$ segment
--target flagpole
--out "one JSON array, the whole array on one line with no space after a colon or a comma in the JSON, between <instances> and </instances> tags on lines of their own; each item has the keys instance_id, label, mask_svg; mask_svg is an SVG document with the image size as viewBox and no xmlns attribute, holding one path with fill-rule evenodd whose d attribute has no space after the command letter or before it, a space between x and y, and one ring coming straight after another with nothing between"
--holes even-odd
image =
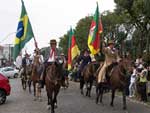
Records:
<instances>
[{"instance_id":1,"label":"flagpole","mask_svg":"<svg viewBox=\"0 0 150 113\"><path fill-rule=\"evenodd\" d=\"M38 48L38 45L35 37L33 37L34 39L35 48Z\"/></svg>"}]
</instances>

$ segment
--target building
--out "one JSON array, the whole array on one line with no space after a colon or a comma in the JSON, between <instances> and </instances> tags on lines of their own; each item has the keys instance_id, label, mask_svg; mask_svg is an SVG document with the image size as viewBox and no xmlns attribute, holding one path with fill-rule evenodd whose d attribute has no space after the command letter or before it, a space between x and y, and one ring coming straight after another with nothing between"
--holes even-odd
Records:
<instances>
[{"instance_id":1,"label":"building","mask_svg":"<svg viewBox=\"0 0 150 113\"><path fill-rule=\"evenodd\" d=\"M6 44L2 46L0 46L0 67L6 65L8 61L9 62L12 62L13 56L13 45L11 44Z\"/></svg>"}]
</instances>

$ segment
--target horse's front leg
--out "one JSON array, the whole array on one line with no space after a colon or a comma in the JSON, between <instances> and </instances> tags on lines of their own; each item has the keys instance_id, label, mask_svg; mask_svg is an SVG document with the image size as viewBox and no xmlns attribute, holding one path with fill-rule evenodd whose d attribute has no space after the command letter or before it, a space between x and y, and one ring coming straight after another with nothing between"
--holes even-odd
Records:
<instances>
[{"instance_id":1,"label":"horse's front leg","mask_svg":"<svg viewBox=\"0 0 150 113\"><path fill-rule=\"evenodd\" d=\"M42 99L41 96L42 98L41 93L41 88L40 83L36 83L38 84L37 92L37 96L40 102L42 101Z\"/></svg>"},{"instance_id":2,"label":"horse's front leg","mask_svg":"<svg viewBox=\"0 0 150 113\"><path fill-rule=\"evenodd\" d=\"M84 85L84 78L81 77L80 80L80 86L81 94L84 95L83 89Z\"/></svg>"},{"instance_id":3,"label":"horse's front leg","mask_svg":"<svg viewBox=\"0 0 150 113\"><path fill-rule=\"evenodd\" d=\"M29 93L31 93L31 80L28 80L28 81Z\"/></svg>"},{"instance_id":4,"label":"horse's front leg","mask_svg":"<svg viewBox=\"0 0 150 113\"><path fill-rule=\"evenodd\" d=\"M54 94L54 100L53 101L55 109L56 108L58 107L57 104L57 96L59 92L60 88L60 86L59 86L55 89Z\"/></svg>"},{"instance_id":5,"label":"horse's front leg","mask_svg":"<svg viewBox=\"0 0 150 113\"><path fill-rule=\"evenodd\" d=\"M122 92L123 100L123 109L126 110L126 89L124 88Z\"/></svg>"},{"instance_id":6,"label":"horse's front leg","mask_svg":"<svg viewBox=\"0 0 150 113\"><path fill-rule=\"evenodd\" d=\"M112 89L111 102L110 104L113 108L113 104L115 95L115 89Z\"/></svg>"},{"instance_id":7,"label":"horse's front leg","mask_svg":"<svg viewBox=\"0 0 150 113\"><path fill-rule=\"evenodd\" d=\"M88 96L89 92L89 84L87 80L85 84L86 86L86 96Z\"/></svg>"},{"instance_id":8,"label":"horse's front leg","mask_svg":"<svg viewBox=\"0 0 150 113\"><path fill-rule=\"evenodd\" d=\"M37 90L36 86L36 82L33 82L34 95L34 101L38 100L37 99L37 95L35 94L37 94L36 90L37 92L36 88Z\"/></svg>"},{"instance_id":9,"label":"horse's front leg","mask_svg":"<svg viewBox=\"0 0 150 113\"><path fill-rule=\"evenodd\" d=\"M98 104L99 100L100 92L100 88L99 83L97 83L96 88L96 104Z\"/></svg>"},{"instance_id":10,"label":"horse's front leg","mask_svg":"<svg viewBox=\"0 0 150 113\"><path fill-rule=\"evenodd\" d=\"M51 102L50 97L50 95L47 90L47 100L48 98L47 103L48 101L47 106L48 111L50 108Z\"/></svg>"},{"instance_id":11,"label":"horse's front leg","mask_svg":"<svg viewBox=\"0 0 150 113\"><path fill-rule=\"evenodd\" d=\"M55 113L54 108L55 108L54 104L55 104L53 99L53 95L52 97L53 93L52 91L50 98L51 109L51 113Z\"/></svg>"},{"instance_id":12,"label":"horse's front leg","mask_svg":"<svg viewBox=\"0 0 150 113\"><path fill-rule=\"evenodd\" d=\"M91 91L93 84L93 80L90 80L90 83L89 92L88 96L91 97Z\"/></svg>"}]
</instances>

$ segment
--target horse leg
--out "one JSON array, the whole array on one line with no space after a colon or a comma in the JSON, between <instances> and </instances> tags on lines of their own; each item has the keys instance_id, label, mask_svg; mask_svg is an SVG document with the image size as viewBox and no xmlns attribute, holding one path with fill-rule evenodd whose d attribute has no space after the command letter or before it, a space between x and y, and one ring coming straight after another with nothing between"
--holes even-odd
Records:
<instances>
[{"instance_id":1,"label":"horse leg","mask_svg":"<svg viewBox=\"0 0 150 113\"><path fill-rule=\"evenodd\" d=\"M36 100L36 82L33 82L34 95L34 100Z\"/></svg>"},{"instance_id":2,"label":"horse leg","mask_svg":"<svg viewBox=\"0 0 150 113\"><path fill-rule=\"evenodd\" d=\"M113 108L113 103L115 95L115 89L112 89L112 93L111 98L112 99L110 104Z\"/></svg>"},{"instance_id":3,"label":"horse leg","mask_svg":"<svg viewBox=\"0 0 150 113\"><path fill-rule=\"evenodd\" d=\"M93 80L90 80L90 83L89 92L88 96L91 97L91 91L93 84Z\"/></svg>"},{"instance_id":4,"label":"horse leg","mask_svg":"<svg viewBox=\"0 0 150 113\"><path fill-rule=\"evenodd\" d=\"M33 93L35 97L35 82L33 80Z\"/></svg>"},{"instance_id":5,"label":"horse leg","mask_svg":"<svg viewBox=\"0 0 150 113\"><path fill-rule=\"evenodd\" d=\"M101 84L97 83L96 90L96 104L98 104L100 93L100 85Z\"/></svg>"},{"instance_id":6,"label":"horse leg","mask_svg":"<svg viewBox=\"0 0 150 113\"><path fill-rule=\"evenodd\" d=\"M47 105L47 109L50 109L51 100L50 99L50 95L47 90L47 99L48 99L47 103L48 101Z\"/></svg>"},{"instance_id":7,"label":"horse leg","mask_svg":"<svg viewBox=\"0 0 150 113\"><path fill-rule=\"evenodd\" d=\"M58 90L55 90L54 93L54 101L53 99L54 106L55 108L59 107L57 105L57 96L59 92L59 88Z\"/></svg>"},{"instance_id":8,"label":"horse leg","mask_svg":"<svg viewBox=\"0 0 150 113\"><path fill-rule=\"evenodd\" d=\"M52 93L50 97L51 105L51 113L55 113L54 108L55 108L54 104L56 103L54 103L53 94L54 92L52 90Z\"/></svg>"},{"instance_id":9,"label":"horse leg","mask_svg":"<svg viewBox=\"0 0 150 113\"><path fill-rule=\"evenodd\" d=\"M123 98L123 109L126 110L126 92L125 87L122 92Z\"/></svg>"},{"instance_id":10,"label":"horse leg","mask_svg":"<svg viewBox=\"0 0 150 113\"><path fill-rule=\"evenodd\" d=\"M104 88L103 89L103 84L101 84L100 87L100 103L104 103L102 101Z\"/></svg>"},{"instance_id":11,"label":"horse leg","mask_svg":"<svg viewBox=\"0 0 150 113\"><path fill-rule=\"evenodd\" d=\"M41 92L40 83L37 83L37 96L40 102L42 101L41 94Z\"/></svg>"},{"instance_id":12,"label":"horse leg","mask_svg":"<svg viewBox=\"0 0 150 113\"><path fill-rule=\"evenodd\" d=\"M83 89L84 85L84 81L82 80L80 80L80 86L81 94L84 95Z\"/></svg>"},{"instance_id":13,"label":"horse leg","mask_svg":"<svg viewBox=\"0 0 150 113\"><path fill-rule=\"evenodd\" d=\"M31 92L31 80L28 80L29 92L30 94Z\"/></svg>"},{"instance_id":14,"label":"horse leg","mask_svg":"<svg viewBox=\"0 0 150 113\"><path fill-rule=\"evenodd\" d=\"M88 96L88 92L89 88L88 85L88 81L86 81L85 85L86 83L86 96Z\"/></svg>"}]
</instances>

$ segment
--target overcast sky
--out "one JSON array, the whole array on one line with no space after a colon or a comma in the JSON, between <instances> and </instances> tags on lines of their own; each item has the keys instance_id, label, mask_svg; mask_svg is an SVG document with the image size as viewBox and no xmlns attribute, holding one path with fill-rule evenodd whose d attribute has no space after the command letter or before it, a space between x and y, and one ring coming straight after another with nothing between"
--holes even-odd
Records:
<instances>
[{"instance_id":1,"label":"overcast sky","mask_svg":"<svg viewBox=\"0 0 150 113\"><path fill-rule=\"evenodd\" d=\"M96 7L96 1L98 1L99 7L99 11L102 12L105 10L110 10L112 11L115 7L114 0L24 0L25 6L32 26L34 34L40 48L46 46L48 46L49 39L56 38L58 42L58 38L62 36L69 30L71 25L74 29L79 20L90 14L94 14ZM5 44L13 44L14 42L15 33L17 28L18 23L21 11L21 0L0 0L0 12L1 16L0 21L0 45ZM28 44L30 47L34 45L32 41ZM28 48L29 46L25 48L29 49ZM5 39L7 40L2 40Z\"/></svg>"}]
</instances>

